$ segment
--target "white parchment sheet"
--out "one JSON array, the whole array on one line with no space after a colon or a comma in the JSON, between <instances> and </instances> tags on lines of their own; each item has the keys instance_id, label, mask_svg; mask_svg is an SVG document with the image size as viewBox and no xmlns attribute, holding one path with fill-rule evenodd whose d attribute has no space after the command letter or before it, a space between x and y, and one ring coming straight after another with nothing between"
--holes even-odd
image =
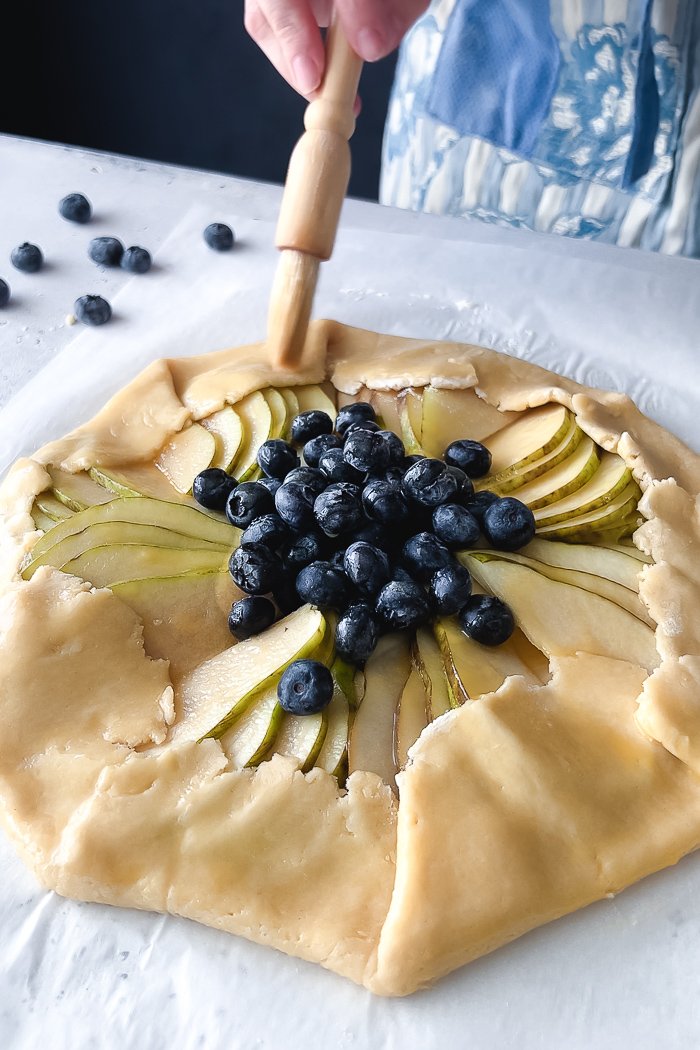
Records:
<instances>
[{"instance_id":1,"label":"white parchment sheet","mask_svg":"<svg viewBox=\"0 0 700 1050\"><path fill-rule=\"evenodd\" d=\"M333 1048L449 1050L457 1047L588 1050L691 1047L700 1041L700 858L694 856L611 899L543 928L442 981L435 989L404 1000L381 1000L316 967L184 920L73 902L41 891L0 832L0 1048L169 1050L173 1048ZM700 449L696 420L700 409L700 265L530 236L455 240L344 229L332 262L324 267L314 314L398 334L478 342L509 351L593 384L629 392L645 411ZM272 225L230 215L241 245L231 256L218 256L200 247L204 211L195 205L161 248L152 274L133 279L114 301L114 321L102 329L80 331L73 343L36 374L0 412L0 473L17 457L89 417L113 393L155 357L193 354L263 338L269 289L276 260Z\"/></svg>"}]
</instances>

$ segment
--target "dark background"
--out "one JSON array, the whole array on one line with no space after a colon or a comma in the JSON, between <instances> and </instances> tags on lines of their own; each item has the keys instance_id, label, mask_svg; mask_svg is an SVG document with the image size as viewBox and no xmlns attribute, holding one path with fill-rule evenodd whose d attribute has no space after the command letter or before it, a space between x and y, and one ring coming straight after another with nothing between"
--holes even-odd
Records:
<instances>
[{"instance_id":1,"label":"dark background","mask_svg":"<svg viewBox=\"0 0 700 1050\"><path fill-rule=\"evenodd\" d=\"M66 0L62 3L39 0L14 7L14 28L3 32L4 55L0 68L0 131L282 183L292 146L302 132L304 104L272 68L243 30L243 0ZM376 200L382 132L395 59L365 67L361 89L363 109L353 141L352 195Z\"/></svg>"}]
</instances>

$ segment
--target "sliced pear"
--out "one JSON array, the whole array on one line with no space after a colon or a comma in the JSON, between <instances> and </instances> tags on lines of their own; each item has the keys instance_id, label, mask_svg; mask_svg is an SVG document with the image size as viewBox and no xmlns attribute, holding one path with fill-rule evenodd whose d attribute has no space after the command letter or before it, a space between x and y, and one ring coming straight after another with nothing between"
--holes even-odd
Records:
<instances>
[{"instance_id":1,"label":"sliced pear","mask_svg":"<svg viewBox=\"0 0 700 1050\"><path fill-rule=\"evenodd\" d=\"M530 681L534 679L531 670L519 657L515 648L508 642L493 648L483 646L464 635L455 619L445 619L438 621L444 633L454 667L466 694L472 700L498 689L509 676L519 675Z\"/></svg>"},{"instance_id":2,"label":"sliced pear","mask_svg":"<svg viewBox=\"0 0 700 1050\"><path fill-rule=\"evenodd\" d=\"M533 511L539 508L548 506L558 500L581 489L596 473L600 460L597 445L588 437L584 435L578 445L570 455L535 479L518 488L517 498L528 505Z\"/></svg>"},{"instance_id":3,"label":"sliced pear","mask_svg":"<svg viewBox=\"0 0 700 1050\"><path fill-rule=\"evenodd\" d=\"M325 770L338 778L342 785L347 774L348 739L350 726L351 712L346 698L342 691L337 687L327 711L328 718L326 735L321 748L315 760L315 765Z\"/></svg>"},{"instance_id":4,"label":"sliced pear","mask_svg":"<svg viewBox=\"0 0 700 1050\"><path fill-rule=\"evenodd\" d=\"M421 674L414 664L398 701L394 722L394 760L399 769L405 768L408 758L408 752L429 722L428 710L429 700Z\"/></svg>"},{"instance_id":5,"label":"sliced pear","mask_svg":"<svg viewBox=\"0 0 700 1050\"><path fill-rule=\"evenodd\" d=\"M156 465L165 475L171 484L183 495L191 492L194 479L200 472L210 467L218 454L216 435L201 425L195 423L174 436L161 452Z\"/></svg>"},{"instance_id":6,"label":"sliced pear","mask_svg":"<svg viewBox=\"0 0 700 1050\"><path fill-rule=\"evenodd\" d=\"M266 388L262 393L270 409L272 419L272 423L270 433L270 438L275 439L284 438L287 431L288 423L292 421L288 417L287 403L284 398L278 390L274 388Z\"/></svg>"},{"instance_id":7,"label":"sliced pear","mask_svg":"<svg viewBox=\"0 0 700 1050\"><path fill-rule=\"evenodd\" d=\"M307 772L314 766L323 747L328 730L329 720L328 708L318 714L302 716L285 713L275 744L275 752L296 759L302 772Z\"/></svg>"},{"instance_id":8,"label":"sliced pear","mask_svg":"<svg viewBox=\"0 0 700 1050\"><path fill-rule=\"evenodd\" d=\"M520 628L516 627L508 643L517 656L541 684L546 684L551 678L549 662L545 654L533 645Z\"/></svg>"},{"instance_id":9,"label":"sliced pear","mask_svg":"<svg viewBox=\"0 0 700 1050\"><path fill-rule=\"evenodd\" d=\"M646 554L637 547L631 539L627 539L618 543L607 543L597 545L604 549L627 555L641 563L641 565L652 564L653 560L650 555Z\"/></svg>"},{"instance_id":10,"label":"sliced pear","mask_svg":"<svg viewBox=\"0 0 700 1050\"><path fill-rule=\"evenodd\" d=\"M590 573L615 582L638 594L641 568L639 555L641 554L635 547L613 548L603 547L599 545L572 544L550 540L536 538L517 553L549 565Z\"/></svg>"},{"instance_id":11,"label":"sliced pear","mask_svg":"<svg viewBox=\"0 0 700 1050\"><path fill-rule=\"evenodd\" d=\"M217 451L211 466L230 472L243 444L243 427L239 416L232 407L227 406L203 420L201 424L217 438Z\"/></svg>"},{"instance_id":12,"label":"sliced pear","mask_svg":"<svg viewBox=\"0 0 700 1050\"><path fill-rule=\"evenodd\" d=\"M232 471L239 482L250 480L258 474L257 453L261 445L270 438L273 426L272 412L262 392L258 391L246 396L233 407L240 417L243 429L244 439Z\"/></svg>"},{"instance_id":13,"label":"sliced pear","mask_svg":"<svg viewBox=\"0 0 700 1050\"><path fill-rule=\"evenodd\" d=\"M285 402L287 417L287 425L285 434L281 435L286 439L289 439L292 420L299 414L299 402L295 391L291 388L281 388L279 392Z\"/></svg>"},{"instance_id":14,"label":"sliced pear","mask_svg":"<svg viewBox=\"0 0 700 1050\"><path fill-rule=\"evenodd\" d=\"M483 441L519 417L519 413L501 412L479 397L473 389L450 390L428 386L423 389L422 404L422 424L420 432L420 442L427 455L441 458L449 444L456 440L467 439Z\"/></svg>"},{"instance_id":15,"label":"sliced pear","mask_svg":"<svg viewBox=\"0 0 700 1050\"><path fill-rule=\"evenodd\" d=\"M46 533L56 525L56 520L49 517L34 504L32 508L31 515L36 528Z\"/></svg>"},{"instance_id":16,"label":"sliced pear","mask_svg":"<svg viewBox=\"0 0 700 1050\"><path fill-rule=\"evenodd\" d=\"M557 501L535 506L530 502L537 522L543 525L555 524L594 510L609 504L627 488L633 476L619 455L603 451L598 468L585 485L567 494L557 497Z\"/></svg>"},{"instance_id":17,"label":"sliced pear","mask_svg":"<svg viewBox=\"0 0 700 1050\"><path fill-rule=\"evenodd\" d=\"M50 548L69 536L77 534L95 524L119 521L163 527L180 534L205 540L223 549L234 548L239 541L240 531L227 523L213 518L192 507L141 497L133 497L113 500L103 505L88 508L61 521L45 536L40 538L33 548L27 563L37 560Z\"/></svg>"},{"instance_id":18,"label":"sliced pear","mask_svg":"<svg viewBox=\"0 0 700 1050\"><path fill-rule=\"evenodd\" d=\"M585 543L593 542L603 533L620 537L631 534L639 523L638 504L642 492L633 480L616 498L592 511L577 516L573 516L557 524L537 524L537 536L555 539L567 539L572 542Z\"/></svg>"},{"instance_id":19,"label":"sliced pear","mask_svg":"<svg viewBox=\"0 0 700 1050\"><path fill-rule=\"evenodd\" d=\"M269 687L262 692L232 727L221 736L221 746L235 768L254 767L267 757L275 745L284 719L284 712L278 702L276 684Z\"/></svg>"},{"instance_id":20,"label":"sliced pear","mask_svg":"<svg viewBox=\"0 0 700 1050\"><path fill-rule=\"evenodd\" d=\"M573 415L569 414L563 436L557 445L549 451L526 463L516 464L505 468L497 474L493 473L475 482L475 488L480 489L488 488L502 495L507 495L512 493L550 471L575 453L585 435L578 426ZM517 455L517 449L512 449L513 453Z\"/></svg>"},{"instance_id":21,"label":"sliced pear","mask_svg":"<svg viewBox=\"0 0 700 1050\"><path fill-rule=\"evenodd\" d=\"M55 522L61 522L69 519L73 517L75 512L69 508L66 504L56 498L52 491L45 491L37 495L34 502L35 507L39 509L45 516L51 519Z\"/></svg>"},{"instance_id":22,"label":"sliced pear","mask_svg":"<svg viewBox=\"0 0 700 1050\"><path fill-rule=\"evenodd\" d=\"M410 392L407 391L404 395L400 396L397 400L400 424L400 435L404 443L405 450L407 455L423 455L424 451L421 444L418 436L414 430L410 414L408 396Z\"/></svg>"},{"instance_id":23,"label":"sliced pear","mask_svg":"<svg viewBox=\"0 0 700 1050\"><path fill-rule=\"evenodd\" d=\"M144 496L166 502L188 502L188 498L179 492L170 482L163 472L152 463L139 463L123 466L118 469L103 466L90 468L89 477L109 492L124 497Z\"/></svg>"},{"instance_id":24,"label":"sliced pear","mask_svg":"<svg viewBox=\"0 0 700 1050\"><path fill-rule=\"evenodd\" d=\"M439 646L432 632L427 628L421 628L417 631L414 644L412 648L412 657L414 665L422 676L424 686L429 698L429 712L431 720L435 720L452 707L445 669Z\"/></svg>"},{"instance_id":25,"label":"sliced pear","mask_svg":"<svg viewBox=\"0 0 700 1050\"><path fill-rule=\"evenodd\" d=\"M151 658L170 660L170 676L174 684L204 661L230 647L233 640L228 628L227 616L231 603L241 597L227 570L217 573L193 573L186 575L136 580L111 586L112 592L134 610L143 622L145 650Z\"/></svg>"},{"instance_id":26,"label":"sliced pear","mask_svg":"<svg viewBox=\"0 0 700 1050\"><path fill-rule=\"evenodd\" d=\"M83 472L72 474L50 465L47 469L52 481L53 491L58 500L64 503L70 510L77 512L91 506L107 502L114 498L114 494L108 491L91 479L87 473Z\"/></svg>"},{"instance_id":27,"label":"sliced pear","mask_svg":"<svg viewBox=\"0 0 700 1050\"><path fill-rule=\"evenodd\" d=\"M331 671L335 682L341 690L352 710L356 710L359 706L360 700L358 693L358 679L362 675L354 667L341 658L336 656L331 667Z\"/></svg>"},{"instance_id":28,"label":"sliced pear","mask_svg":"<svg viewBox=\"0 0 700 1050\"><path fill-rule=\"evenodd\" d=\"M656 649L653 630L632 614L599 595L578 587L551 580L530 568L503 560L484 562L465 556L470 571L482 586L509 604L519 626L534 645L548 656L571 656L581 651L635 663L651 671L659 664L659 657Z\"/></svg>"},{"instance_id":29,"label":"sliced pear","mask_svg":"<svg viewBox=\"0 0 700 1050\"><path fill-rule=\"evenodd\" d=\"M422 391L412 387L406 389L405 396L408 418L413 432L418 443L422 448L423 406L423 396Z\"/></svg>"},{"instance_id":30,"label":"sliced pear","mask_svg":"<svg viewBox=\"0 0 700 1050\"><path fill-rule=\"evenodd\" d=\"M162 577L183 575L189 573L217 573L223 571L227 563L227 556L216 550L184 550L165 547L114 544L109 546L94 548L60 566L62 572L79 577L97 587L111 587L118 583Z\"/></svg>"},{"instance_id":31,"label":"sliced pear","mask_svg":"<svg viewBox=\"0 0 700 1050\"><path fill-rule=\"evenodd\" d=\"M461 706L471 699L456 668L451 645L442 621L438 620L433 623L433 630L435 639L441 654L447 685L449 704L451 709Z\"/></svg>"},{"instance_id":32,"label":"sliced pear","mask_svg":"<svg viewBox=\"0 0 700 1050\"><path fill-rule=\"evenodd\" d=\"M327 413L334 422L337 414L335 403L321 387L316 385L294 387L294 393L297 395L299 413L314 410L318 410Z\"/></svg>"},{"instance_id":33,"label":"sliced pear","mask_svg":"<svg viewBox=\"0 0 700 1050\"><path fill-rule=\"evenodd\" d=\"M264 691L276 685L283 671L295 660L312 657L322 645L328 631L327 621L318 609L305 605L269 628L263 635L243 641L204 663L183 679L178 699L181 705L180 718L173 731L173 740L199 740L205 737L222 737L242 716Z\"/></svg>"},{"instance_id":34,"label":"sliced pear","mask_svg":"<svg viewBox=\"0 0 700 1050\"><path fill-rule=\"evenodd\" d=\"M381 638L365 669L365 694L350 731L348 746L348 765L350 773L359 770L374 772L387 783L393 786L396 772L393 745L395 710L411 670L410 649L408 638L401 633L392 633Z\"/></svg>"},{"instance_id":35,"label":"sliced pear","mask_svg":"<svg viewBox=\"0 0 700 1050\"><path fill-rule=\"evenodd\" d=\"M374 407L379 425L383 428L391 431L401 437L402 432L399 412L398 395L393 391L380 391L370 390L365 395L359 394L361 400L367 400Z\"/></svg>"},{"instance_id":36,"label":"sliced pear","mask_svg":"<svg viewBox=\"0 0 700 1050\"><path fill-rule=\"evenodd\" d=\"M552 403L524 411L519 418L489 437L487 445L492 456L491 476L497 476L506 470L519 471L551 452L559 445L571 428L572 414L564 405Z\"/></svg>"}]
</instances>

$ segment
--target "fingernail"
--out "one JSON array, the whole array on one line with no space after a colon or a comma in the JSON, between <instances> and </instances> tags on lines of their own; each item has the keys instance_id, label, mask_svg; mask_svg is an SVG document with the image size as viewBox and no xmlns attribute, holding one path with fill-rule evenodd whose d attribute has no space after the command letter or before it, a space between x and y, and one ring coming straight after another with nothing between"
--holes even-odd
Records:
<instances>
[{"instance_id":1,"label":"fingernail","mask_svg":"<svg viewBox=\"0 0 700 1050\"><path fill-rule=\"evenodd\" d=\"M361 57L367 61L375 61L383 57L386 52L386 42L378 31L372 28L363 28L358 35L359 52Z\"/></svg>"},{"instance_id":2,"label":"fingernail","mask_svg":"<svg viewBox=\"0 0 700 1050\"><path fill-rule=\"evenodd\" d=\"M293 58L292 65L296 86L300 93L307 95L314 91L319 86L320 80L320 72L314 61L307 56L302 54Z\"/></svg>"}]
</instances>

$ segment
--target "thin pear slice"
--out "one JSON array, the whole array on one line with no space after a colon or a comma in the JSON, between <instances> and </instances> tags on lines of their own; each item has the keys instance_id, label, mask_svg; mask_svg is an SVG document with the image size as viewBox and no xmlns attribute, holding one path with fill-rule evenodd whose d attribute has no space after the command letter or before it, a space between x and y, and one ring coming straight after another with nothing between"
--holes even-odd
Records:
<instances>
[{"instance_id":1,"label":"thin pear slice","mask_svg":"<svg viewBox=\"0 0 700 1050\"><path fill-rule=\"evenodd\" d=\"M435 720L451 708L450 697L442 656L437 642L431 631L427 628L420 628L416 634L415 642L412 648L412 659L423 679L424 686L429 697L429 713L431 720Z\"/></svg>"},{"instance_id":2,"label":"thin pear slice","mask_svg":"<svg viewBox=\"0 0 700 1050\"><path fill-rule=\"evenodd\" d=\"M563 405L552 403L524 411L519 418L488 438L487 445L492 457L491 476L497 477L506 471L520 472L534 462L544 457L558 447L571 428L572 422L572 413Z\"/></svg>"},{"instance_id":3,"label":"thin pear slice","mask_svg":"<svg viewBox=\"0 0 700 1050\"><path fill-rule=\"evenodd\" d=\"M88 508L63 520L49 534L40 538L31 551L27 563L40 558L47 550L67 537L81 532L94 524L116 521L159 526L187 536L200 538L225 549L232 549L239 542L240 530L234 528L226 522L215 519L194 508L144 497L134 497L113 500L103 505Z\"/></svg>"},{"instance_id":4,"label":"thin pear slice","mask_svg":"<svg viewBox=\"0 0 700 1050\"><path fill-rule=\"evenodd\" d=\"M535 680L529 667L521 660L513 646L508 642L496 647L483 646L464 635L455 620L445 619L438 622L444 631L454 667L469 699L476 700L479 696L493 692L501 686L507 677L518 675L529 681Z\"/></svg>"},{"instance_id":5,"label":"thin pear slice","mask_svg":"<svg viewBox=\"0 0 700 1050\"><path fill-rule=\"evenodd\" d=\"M221 736L221 746L235 768L254 767L266 758L275 746L284 718L284 712L278 702L276 684L263 691L230 729Z\"/></svg>"},{"instance_id":6,"label":"thin pear slice","mask_svg":"<svg viewBox=\"0 0 700 1050\"><path fill-rule=\"evenodd\" d=\"M272 419L272 424L270 432L270 438L277 439L284 438L287 428L288 419L286 402L279 391L274 388L266 388L262 392L270 410Z\"/></svg>"},{"instance_id":7,"label":"thin pear slice","mask_svg":"<svg viewBox=\"0 0 700 1050\"><path fill-rule=\"evenodd\" d=\"M412 668L399 700L394 721L394 760L399 769L404 768L408 760L408 752L429 722L428 711L429 700L422 677L415 664Z\"/></svg>"},{"instance_id":8,"label":"thin pear slice","mask_svg":"<svg viewBox=\"0 0 700 1050\"><path fill-rule=\"evenodd\" d=\"M69 519L73 517L75 512L68 507L65 503L57 499L53 492L49 490L38 494L35 499L35 506L46 516L50 518L55 522L61 522Z\"/></svg>"},{"instance_id":9,"label":"thin pear slice","mask_svg":"<svg viewBox=\"0 0 700 1050\"><path fill-rule=\"evenodd\" d=\"M184 676L206 660L230 647L233 640L228 628L227 615L232 603L241 596L227 571L216 573L198 573L169 577L159 577L112 585L112 591L140 617L144 630L144 642L146 653L154 659L167 659L170 663L170 676L175 686Z\"/></svg>"},{"instance_id":10,"label":"thin pear slice","mask_svg":"<svg viewBox=\"0 0 700 1050\"><path fill-rule=\"evenodd\" d=\"M537 523L543 525L556 524L585 513L593 511L610 503L627 488L633 477L622 458L613 453L603 451L598 468L585 485L569 494L558 497L557 501L536 507L531 504Z\"/></svg>"},{"instance_id":11,"label":"thin pear slice","mask_svg":"<svg viewBox=\"0 0 700 1050\"><path fill-rule=\"evenodd\" d=\"M400 396L397 400L400 424L400 435L404 443L405 450L407 455L423 455L425 454L421 444L419 438L414 429L410 414L408 396L410 392L408 390L404 395Z\"/></svg>"},{"instance_id":12,"label":"thin pear slice","mask_svg":"<svg viewBox=\"0 0 700 1050\"><path fill-rule=\"evenodd\" d=\"M465 439L483 441L520 417L519 413L503 413L479 397L473 389L451 390L428 386L423 389L422 406L422 423L419 440L427 455L441 458L449 444L456 440Z\"/></svg>"},{"instance_id":13,"label":"thin pear slice","mask_svg":"<svg viewBox=\"0 0 700 1050\"><path fill-rule=\"evenodd\" d=\"M545 471L542 475L517 489L517 498L528 505L533 511L539 508L548 506L558 500L581 489L596 473L600 461L597 446L589 437L584 436L573 452L550 470Z\"/></svg>"},{"instance_id":14,"label":"thin pear slice","mask_svg":"<svg viewBox=\"0 0 700 1050\"><path fill-rule=\"evenodd\" d=\"M241 642L202 664L182 681L178 699L181 706L180 719L173 729L173 740L199 740L205 737L220 737L232 727L261 693L277 683L285 668L297 659L312 657L323 643L328 629L327 622L319 609L305 605L276 623L261 635Z\"/></svg>"},{"instance_id":15,"label":"thin pear slice","mask_svg":"<svg viewBox=\"0 0 700 1050\"><path fill-rule=\"evenodd\" d=\"M261 392L257 391L246 396L234 406L242 423L244 438L240 451L233 468L233 472L239 482L250 480L258 474L257 455L258 449L271 436L273 424L272 414L269 405Z\"/></svg>"},{"instance_id":16,"label":"thin pear slice","mask_svg":"<svg viewBox=\"0 0 700 1050\"><path fill-rule=\"evenodd\" d=\"M285 714L275 743L275 752L296 759L302 772L308 772L314 765L323 746L327 733L329 721L328 709L324 709L321 713L306 716Z\"/></svg>"},{"instance_id":17,"label":"thin pear slice","mask_svg":"<svg viewBox=\"0 0 700 1050\"><path fill-rule=\"evenodd\" d=\"M92 549L118 545L122 546L135 545L142 547L158 547L176 550L202 550L215 555L221 562L231 554L231 548L212 544L208 541L181 534L160 526L113 521L92 525L80 532L72 534L50 547L40 555L33 558L22 572L22 578L29 580L42 564L60 568Z\"/></svg>"},{"instance_id":18,"label":"thin pear slice","mask_svg":"<svg viewBox=\"0 0 700 1050\"><path fill-rule=\"evenodd\" d=\"M508 643L517 656L541 684L545 684L551 680L549 661L545 655L533 645L520 628L516 627Z\"/></svg>"},{"instance_id":19,"label":"thin pear slice","mask_svg":"<svg viewBox=\"0 0 700 1050\"><path fill-rule=\"evenodd\" d=\"M179 492L171 483L164 473L152 463L124 465L118 469L102 466L90 468L89 477L109 492L124 497L132 497L143 496L166 502L189 502L188 498Z\"/></svg>"},{"instance_id":20,"label":"thin pear slice","mask_svg":"<svg viewBox=\"0 0 700 1050\"><path fill-rule=\"evenodd\" d=\"M548 656L571 656L582 651L616 659L623 659L652 671L659 663L653 630L630 613L604 598L579 587L551 580L530 568L518 564L495 560L485 563L466 557L469 569L482 586L509 604L518 624L533 644Z\"/></svg>"},{"instance_id":21,"label":"thin pear slice","mask_svg":"<svg viewBox=\"0 0 700 1050\"><path fill-rule=\"evenodd\" d=\"M451 646L443 622L437 619L433 624L434 637L441 653L446 681L450 708L454 709L468 702L470 697L461 679L456 667Z\"/></svg>"},{"instance_id":22,"label":"thin pear slice","mask_svg":"<svg viewBox=\"0 0 700 1050\"><path fill-rule=\"evenodd\" d=\"M108 502L114 498L114 494L108 491L91 479L87 473L83 472L72 474L50 465L47 469L52 481L53 491L58 500L62 502L72 511L78 512L88 507Z\"/></svg>"},{"instance_id":23,"label":"thin pear slice","mask_svg":"<svg viewBox=\"0 0 700 1050\"><path fill-rule=\"evenodd\" d=\"M350 707L354 712L359 706L360 700L358 686L358 679L361 678L361 673L340 657L336 656L332 662L331 671L336 685L338 686L345 697Z\"/></svg>"},{"instance_id":24,"label":"thin pear slice","mask_svg":"<svg viewBox=\"0 0 700 1050\"><path fill-rule=\"evenodd\" d=\"M227 559L220 551L196 550L187 550L150 546L113 544L109 546L94 548L60 566L61 570L89 582L96 587L111 587L119 583L168 576L179 576L189 573L219 573L226 567Z\"/></svg>"},{"instance_id":25,"label":"thin pear slice","mask_svg":"<svg viewBox=\"0 0 700 1050\"><path fill-rule=\"evenodd\" d=\"M411 670L410 649L408 638L401 633L392 633L381 638L365 669L365 694L350 731L348 746L348 765L350 773L361 770L375 773L387 783L393 786L397 770L394 758L394 718L396 707Z\"/></svg>"},{"instance_id":26,"label":"thin pear slice","mask_svg":"<svg viewBox=\"0 0 700 1050\"><path fill-rule=\"evenodd\" d=\"M297 397L299 409L299 413L314 410L318 410L327 413L334 422L337 415L337 411L335 403L321 387L317 385L295 387L294 391Z\"/></svg>"},{"instance_id":27,"label":"thin pear slice","mask_svg":"<svg viewBox=\"0 0 700 1050\"><path fill-rule=\"evenodd\" d=\"M173 486L183 495L191 492L194 479L199 473L211 466L217 455L217 442L215 434L199 424L195 423L174 436L161 452L156 465L165 475Z\"/></svg>"},{"instance_id":28,"label":"thin pear slice","mask_svg":"<svg viewBox=\"0 0 700 1050\"><path fill-rule=\"evenodd\" d=\"M377 391L371 390L365 395L360 395L361 400L367 399L376 411L378 424L384 429L390 430L401 437L402 432L399 409L399 398L394 391Z\"/></svg>"},{"instance_id":29,"label":"thin pear slice","mask_svg":"<svg viewBox=\"0 0 700 1050\"><path fill-rule=\"evenodd\" d=\"M52 529L56 523L55 519L49 517L34 504L32 508L31 515L37 529L38 529L45 533Z\"/></svg>"},{"instance_id":30,"label":"thin pear slice","mask_svg":"<svg viewBox=\"0 0 700 1050\"><path fill-rule=\"evenodd\" d=\"M506 469L497 475L491 474L475 482L475 488L480 489L488 488L502 495L517 494L517 490L548 472L574 454L585 435L576 423L572 414L569 419L569 426L560 442L554 449L522 466Z\"/></svg>"},{"instance_id":31,"label":"thin pear slice","mask_svg":"<svg viewBox=\"0 0 700 1050\"><path fill-rule=\"evenodd\" d=\"M423 396L422 391L412 387L406 389L405 394L406 405L410 424L418 444L422 446L423 408Z\"/></svg>"},{"instance_id":32,"label":"thin pear slice","mask_svg":"<svg viewBox=\"0 0 700 1050\"><path fill-rule=\"evenodd\" d=\"M619 584L638 594L641 568L639 553L635 547L617 548L610 548L597 545L573 544L552 540L544 540L536 538L517 553L549 565L591 573ZM490 550L483 553L494 553Z\"/></svg>"},{"instance_id":33,"label":"thin pear slice","mask_svg":"<svg viewBox=\"0 0 700 1050\"><path fill-rule=\"evenodd\" d=\"M593 542L601 532L612 532L619 528L619 536L628 535L634 530L639 517L637 510L641 492L636 482L632 481L617 497L608 503L584 514L573 516L557 524L546 525L537 522L537 536L555 539L568 539L575 542Z\"/></svg>"},{"instance_id":34,"label":"thin pear slice","mask_svg":"<svg viewBox=\"0 0 700 1050\"><path fill-rule=\"evenodd\" d=\"M315 760L315 766L325 770L344 782L343 774L347 774L348 737L349 733L351 713L347 700L342 691L337 687L327 710L328 717L327 730L323 744Z\"/></svg>"},{"instance_id":35,"label":"thin pear slice","mask_svg":"<svg viewBox=\"0 0 700 1050\"><path fill-rule=\"evenodd\" d=\"M243 428L240 418L231 406L227 406L203 420L201 424L217 438L217 451L211 466L230 472L243 444Z\"/></svg>"},{"instance_id":36,"label":"thin pear slice","mask_svg":"<svg viewBox=\"0 0 700 1050\"><path fill-rule=\"evenodd\" d=\"M646 554L637 547L631 539L616 543L606 543L597 545L603 549L609 550L626 555L634 559L643 565L652 564L653 560L650 555Z\"/></svg>"},{"instance_id":37,"label":"thin pear slice","mask_svg":"<svg viewBox=\"0 0 700 1050\"><path fill-rule=\"evenodd\" d=\"M299 403L296 394L292 388L281 388L279 392L285 402L287 418L286 430L282 437L289 440L291 435L291 422L299 413Z\"/></svg>"}]
</instances>

